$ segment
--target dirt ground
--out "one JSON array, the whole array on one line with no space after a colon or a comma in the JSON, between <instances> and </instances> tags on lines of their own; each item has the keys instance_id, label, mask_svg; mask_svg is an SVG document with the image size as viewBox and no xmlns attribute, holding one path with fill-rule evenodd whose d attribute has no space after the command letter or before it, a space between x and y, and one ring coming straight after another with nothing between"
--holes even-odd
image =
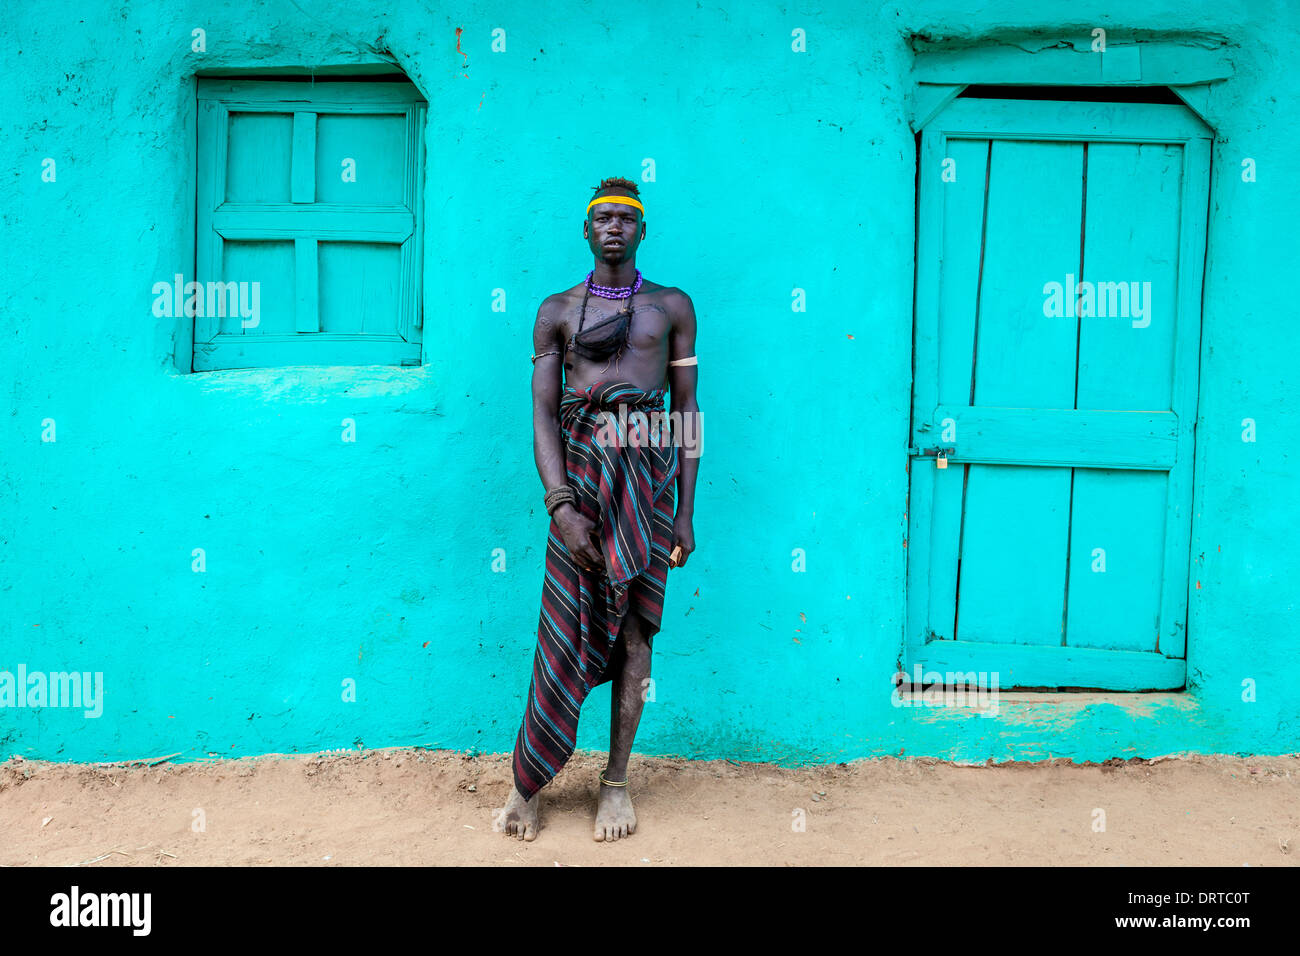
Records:
<instances>
[{"instance_id":1,"label":"dirt ground","mask_svg":"<svg viewBox=\"0 0 1300 956\"><path fill-rule=\"evenodd\" d=\"M967 767L926 760L885 759L799 769L719 761L632 758L630 792L640 821L635 836L607 845L591 839L600 754L579 753L542 795L543 832L529 844L492 831L492 811L503 804L511 786L509 755L477 756L426 750L388 750L191 763L71 765L12 760L0 765L0 864L112 866L261 865L922 865L1162 865L1295 866L1300 852L1300 756L1243 758L1197 757L1084 765L1056 762Z\"/></svg>"}]
</instances>

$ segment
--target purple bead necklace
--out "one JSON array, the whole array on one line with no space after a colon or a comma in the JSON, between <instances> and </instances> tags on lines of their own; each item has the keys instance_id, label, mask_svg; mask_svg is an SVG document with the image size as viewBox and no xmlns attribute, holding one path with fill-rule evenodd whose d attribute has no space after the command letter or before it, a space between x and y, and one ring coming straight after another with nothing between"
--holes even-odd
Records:
<instances>
[{"instance_id":1,"label":"purple bead necklace","mask_svg":"<svg viewBox=\"0 0 1300 956\"><path fill-rule=\"evenodd\" d=\"M586 278L586 286L590 293L606 299L628 299L642 287L642 274L637 269L635 283L629 287L610 287L593 284L594 268Z\"/></svg>"}]
</instances>

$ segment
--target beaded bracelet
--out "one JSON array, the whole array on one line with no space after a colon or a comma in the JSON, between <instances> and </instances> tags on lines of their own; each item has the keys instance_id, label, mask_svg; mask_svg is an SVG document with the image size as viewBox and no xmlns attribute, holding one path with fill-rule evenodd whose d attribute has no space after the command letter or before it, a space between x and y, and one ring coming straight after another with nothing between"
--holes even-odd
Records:
<instances>
[{"instance_id":1,"label":"beaded bracelet","mask_svg":"<svg viewBox=\"0 0 1300 956\"><path fill-rule=\"evenodd\" d=\"M559 505L567 502L573 504L576 500L576 494L572 486L565 484L547 492L544 498L544 503L548 514L552 514Z\"/></svg>"},{"instance_id":2,"label":"beaded bracelet","mask_svg":"<svg viewBox=\"0 0 1300 956\"><path fill-rule=\"evenodd\" d=\"M558 498L572 496L575 490L567 484L556 487L547 491L545 495L545 501L548 505Z\"/></svg>"}]
</instances>

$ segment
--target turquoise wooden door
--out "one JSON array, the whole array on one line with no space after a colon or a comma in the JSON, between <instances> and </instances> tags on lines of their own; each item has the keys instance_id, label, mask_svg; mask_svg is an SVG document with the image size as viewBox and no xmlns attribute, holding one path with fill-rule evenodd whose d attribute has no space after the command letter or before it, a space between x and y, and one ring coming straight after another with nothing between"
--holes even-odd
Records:
<instances>
[{"instance_id":1,"label":"turquoise wooden door","mask_svg":"<svg viewBox=\"0 0 1300 956\"><path fill-rule=\"evenodd\" d=\"M1211 131L1185 107L1142 103L957 99L922 130L909 507L906 671L997 674L999 686L1151 690L1183 687L1201 298Z\"/></svg>"}]
</instances>

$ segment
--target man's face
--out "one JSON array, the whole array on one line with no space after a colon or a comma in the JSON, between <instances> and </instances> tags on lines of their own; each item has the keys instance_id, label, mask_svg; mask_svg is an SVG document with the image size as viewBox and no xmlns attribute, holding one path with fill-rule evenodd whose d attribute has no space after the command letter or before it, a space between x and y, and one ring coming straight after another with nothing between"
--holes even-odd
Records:
<instances>
[{"instance_id":1,"label":"man's face","mask_svg":"<svg viewBox=\"0 0 1300 956\"><path fill-rule=\"evenodd\" d=\"M620 203L601 203L592 206L583 230L593 254L612 266L633 259L637 248L645 232L640 212L635 207Z\"/></svg>"}]
</instances>

